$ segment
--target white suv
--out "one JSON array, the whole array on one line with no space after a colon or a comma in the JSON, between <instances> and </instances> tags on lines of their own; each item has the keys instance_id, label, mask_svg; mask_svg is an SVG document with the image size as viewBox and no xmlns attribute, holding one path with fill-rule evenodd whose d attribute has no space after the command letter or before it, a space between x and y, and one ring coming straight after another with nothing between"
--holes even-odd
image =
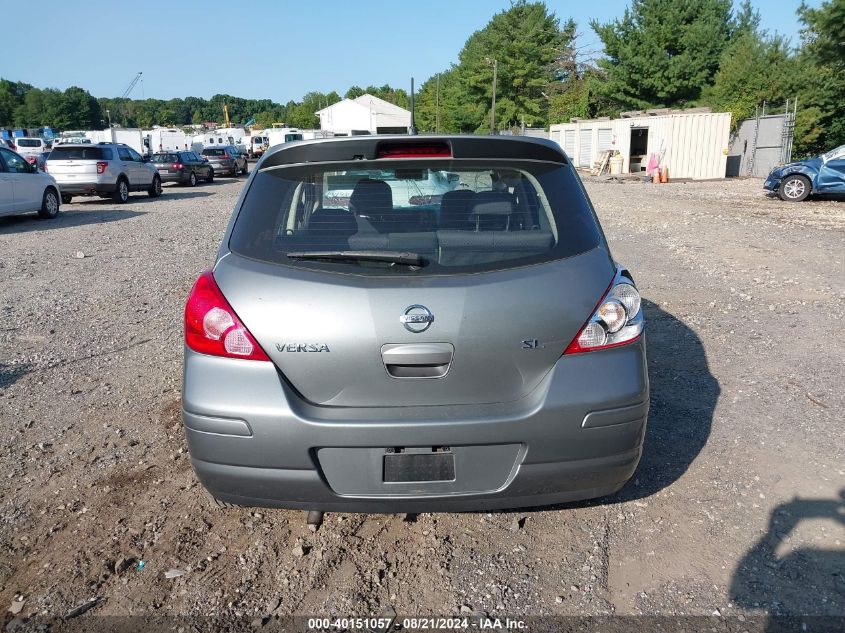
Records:
<instances>
[{"instance_id":1,"label":"white suv","mask_svg":"<svg viewBox=\"0 0 845 633\"><path fill-rule=\"evenodd\" d=\"M116 202L123 203L128 201L130 191L145 191L152 197L157 197L162 194L161 181L156 168L133 149L125 144L113 143L83 144L63 143L53 148L46 163L46 169L59 183L62 194L62 202L69 203L74 195L97 195L103 198L112 197Z\"/></svg>"}]
</instances>

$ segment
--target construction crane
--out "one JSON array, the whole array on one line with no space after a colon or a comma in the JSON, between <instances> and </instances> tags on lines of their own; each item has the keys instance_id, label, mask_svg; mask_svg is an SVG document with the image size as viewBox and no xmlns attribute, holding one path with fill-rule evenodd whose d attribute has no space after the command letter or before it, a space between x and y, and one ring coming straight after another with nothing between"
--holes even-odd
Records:
<instances>
[{"instance_id":1,"label":"construction crane","mask_svg":"<svg viewBox=\"0 0 845 633\"><path fill-rule=\"evenodd\" d=\"M120 98L122 99L127 98L137 84L139 80L140 80L142 76L142 72L138 72L126 89L124 91Z\"/></svg>"},{"instance_id":2,"label":"construction crane","mask_svg":"<svg viewBox=\"0 0 845 633\"><path fill-rule=\"evenodd\" d=\"M229 128L231 123L230 120L228 107L227 103L223 105L224 119L224 126L225 128Z\"/></svg>"}]
</instances>

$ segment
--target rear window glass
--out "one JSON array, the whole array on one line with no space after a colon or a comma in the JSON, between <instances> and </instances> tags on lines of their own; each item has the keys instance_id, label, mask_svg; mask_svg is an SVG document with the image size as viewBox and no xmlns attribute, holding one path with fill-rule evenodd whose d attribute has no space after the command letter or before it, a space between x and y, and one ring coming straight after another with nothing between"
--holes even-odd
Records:
<instances>
[{"instance_id":1,"label":"rear window glass","mask_svg":"<svg viewBox=\"0 0 845 633\"><path fill-rule=\"evenodd\" d=\"M18 139L17 144L20 147L40 147L43 143L39 140L35 139Z\"/></svg>"},{"instance_id":2,"label":"rear window glass","mask_svg":"<svg viewBox=\"0 0 845 633\"><path fill-rule=\"evenodd\" d=\"M295 134L286 134L285 137L285 142L289 142L296 141L304 139L303 138L302 134L297 133Z\"/></svg>"},{"instance_id":3,"label":"rear window glass","mask_svg":"<svg viewBox=\"0 0 845 633\"><path fill-rule=\"evenodd\" d=\"M600 243L601 235L590 205L569 166L536 161L514 162L454 161L406 161L399 168L381 161L269 168L257 174L246 195L228 244L233 252L257 260L284 265L363 274L447 274L501 269L533 264L571 256L592 249ZM374 255L386 253L411 253L421 265L373 261ZM315 259L307 253L331 253L346 252L341 262L336 255ZM365 253L365 257L350 258L350 251Z\"/></svg>"},{"instance_id":4,"label":"rear window glass","mask_svg":"<svg viewBox=\"0 0 845 633\"><path fill-rule=\"evenodd\" d=\"M174 163L179 161L179 157L175 154L157 153L152 156L152 162L157 163Z\"/></svg>"},{"instance_id":5,"label":"rear window glass","mask_svg":"<svg viewBox=\"0 0 845 633\"><path fill-rule=\"evenodd\" d=\"M202 153L207 156L226 156L226 149L204 149Z\"/></svg>"},{"instance_id":6,"label":"rear window glass","mask_svg":"<svg viewBox=\"0 0 845 633\"><path fill-rule=\"evenodd\" d=\"M92 147L81 145L61 144L53 149L50 155L50 159L59 160L111 160L113 155L111 148Z\"/></svg>"}]
</instances>

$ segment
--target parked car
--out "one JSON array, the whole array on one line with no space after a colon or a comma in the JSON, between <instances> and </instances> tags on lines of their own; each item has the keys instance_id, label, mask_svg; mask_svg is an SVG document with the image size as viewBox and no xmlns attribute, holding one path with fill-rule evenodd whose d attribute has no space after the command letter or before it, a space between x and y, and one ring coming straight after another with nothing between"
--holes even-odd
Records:
<instances>
[{"instance_id":1,"label":"parked car","mask_svg":"<svg viewBox=\"0 0 845 633\"><path fill-rule=\"evenodd\" d=\"M21 137L16 139L17 151L22 155L30 155L41 154L48 151L47 144L43 139L34 137Z\"/></svg>"},{"instance_id":2,"label":"parked car","mask_svg":"<svg viewBox=\"0 0 845 633\"><path fill-rule=\"evenodd\" d=\"M36 212L43 218L54 218L60 213L60 190L54 178L31 165L19 154L10 150L6 147L0 147L0 216Z\"/></svg>"},{"instance_id":3,"label":"parked car","mask_svg":"<svg viewBox=\"0 0 845 633\"><path fill-rule=\"evenodd\" d=\"M23 154L23 156L28 163L43 171L45 170L46 164L46 160L49 153L27 154Z\"/></svg>"},{"instance_id":4,"label":"parked car","mask_svg":"<svg viewBox=\"0 0 845 633\"><path fill-rule=\"evenodd\" d=\"M606 495L618 490L632 475L640 458L650 398L641 299L629 272L614 262L592 207L573 166L556 143L540 138L488 136L356 136L276 146L267 152L242 192L213 267L198 278L185 305L183 420L193 467L201 482L220 503L305 509L314 511L407 512L484 509L542 505ZM396 198L386 178L427 181L432 171L465 185L423 205ZM347 199L333 199L329 182L355 174L357 181Z\"/></svg>"},{"instance_id":5,"label":"parked car","mask_svg":"<svg viewBox=\"0 0 845 633\"><path fill-rule=\"evenodd\" d=\"M195 186L200 179L211 183L214 178L214 169L210 163L192 151L180 151L178 152L164 152L154 154L150 161L157 170L162 182L174 181Z\"/></svg>"},{"instance_id":6,"label":"parked car","mask_svg":"<svg viewBox=\"0 0 845 633\"><path fill-rule=\"evenodd\" d=\"M131 147L121 144L104 143L90 144L68 144L62 143L53 149L48 158L46 168L60 185L63 203L69 203L74 195L88 196L95 195L105 198L112 197L116 202L123 203L128 202L130 191L145 191L152 197L158 197L162 192L160 176L152 163L146 161Z\"/></svg>"},{"instance_id":7,"label":"parked car","mask_svg":"<svg viewBox=\"0 0 845 633\"><path fill-rule=\"evenodd\" d=\"M845 193L845 144L824 154L802 161L795 162L773 169L764 183L764 189L778 194L782 200L793 202L803 201L809 196L814 194L837 193Z\"/></svg>"},{"instance_id":8,"label":"parked car","mask_svg":"<svg viewBox=\"0 0 845 633\"><path fill-rule=\"evenodd\" d=\"M227 174L235 176L248 173L248 164L246 156L231 145L225 145L221 146L211 146L205 147L202 151L202 155L208 159L216 174Z\"/></svg>"}]
</instances>

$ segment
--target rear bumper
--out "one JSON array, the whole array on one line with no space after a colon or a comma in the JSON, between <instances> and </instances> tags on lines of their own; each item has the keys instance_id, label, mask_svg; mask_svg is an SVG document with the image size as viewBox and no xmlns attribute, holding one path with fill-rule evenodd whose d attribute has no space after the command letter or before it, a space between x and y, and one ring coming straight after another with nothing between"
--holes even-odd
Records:
<instances>
[{"instance_id":1,"label":"rear bumper","mask_svg":"<svg viewBox=\"0 0 845 633\"><path fill-rule=\"evenodd\" d=\"M235 174L238 170L236 163L229 164L221 163L211 163L212 167L216 173L225 174Z\"/></svg>"},{"instance_id":2,"label":"rear bumper","mask_svg":"<svg viewBox=\"0 0 845 633\"><path fill-rule=\"evenodd\" d=\"M189 180L190 172L163 172L159 171L158 174L162 182L186 182Z\"/></svg>"},{"instance_id":3,"label":"rear bumper","mask_svg":"<svg viewBox=\"0 0 845 633\"><path fill-rule=\"evenodd\" d=\"M214 358L186 350L183 401L183 419L193 465L200 482L219 500L242 505L340 511L381 512L461 511L555 504L611 494L623 486L636 469L641 453L649 402L649 391L643 339L631 345L600 352L563 357L535 390L517 402L492 405L385 408L344 408L311 406L294 393L270 363ZM387 447L435 447L449 446L455 456L455 479L447 482L383 483L382 459Z\"/></svg>"},{"instance_id":4,"label":"rear bumper","mask_svg":"<svg viewBox=\"0 0 845 633\"><path fill-rule=\"evenodd\" d=\"M65 182L57 181L62 193L69 195L87 195L110 194L116 190L116 183L82 182Z\"/></svg>"}]
</instances>

